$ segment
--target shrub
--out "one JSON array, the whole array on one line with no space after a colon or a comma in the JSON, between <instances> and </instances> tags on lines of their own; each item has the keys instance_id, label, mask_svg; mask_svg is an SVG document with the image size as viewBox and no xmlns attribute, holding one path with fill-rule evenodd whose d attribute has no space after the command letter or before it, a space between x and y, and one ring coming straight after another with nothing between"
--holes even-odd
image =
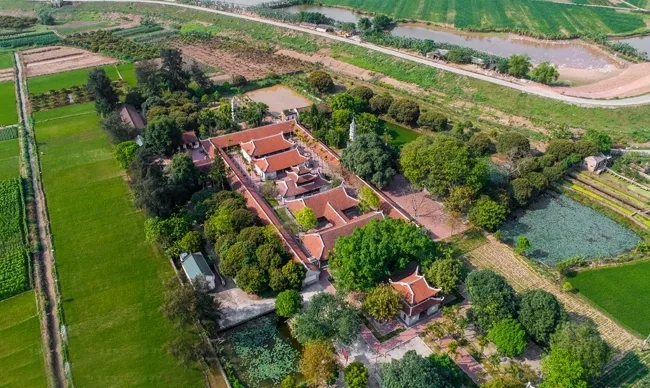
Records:
<instances>
[{"instance_id":1,"label":"shrub","mask_svg":"<svg viewBox=\"0 0 650 388\"><path fill-rule=\"evenodd\" d=\"M301 226L304 231L307 231L316 227L318 221L313 210L306 206L296 212L295 216L297 223Z\"/></svg>"},{"instance_id":2,"label":"shrub","mask_svg":"<svg viewBox=\"0 0 650 388\"><path fill-rule=\"evenodd\" d=\"M308 80L309 84L318 91L322 93L327 92L333 90L334 86L333 80L329 74L321 70L316 70L309 75Z\"/></svg>"},{"instance_id":3,"label":"shrub","mask_svg":"<svg viewBox=\"0 0 650 388\"><path fill-rule=\"evenodd\" d=\"M443 131L447 129L448 121L447 117L437 112L432 111L428 111L421 114L418 120L418 125L426 127L434 131Z\"/></svg>"},{"instance_id":4,"label":"shrub","mask_svg":"<svg viewBox=\"0 0 650 388\"><path fill-rule=\"evenodd\" d=\"M486 196L482 196L469 211L469 220L475 225L490 231L494 231L498 229L505 220L507 215L507 209L502 205L492 200Z\"/></svg>"},{"instance_id":5,"label":"shrub","mask_svg":"<svg viewBox=\"0 0 650 388\"><path fill-rule=\"evenodd\" d=\"M416 102L409 100L402 99L395 102L391 105L388 111L388 115L397 121L402 123L409 124L415 124L420 116L420 111L419 106Z\"/></svg>"},{"instance_id":6,"label":"shrub","mask_svg":"<svg viewBox=\"0 0 650 388\"><path fill-rule=\"evenodd\" d=\"M387 94L383 95L376 95L369 100L370 109L372 113L379 114L384 114L388 112L390 107L393 103L394 99L390 95Z\"/></svg>"},{"instance_id":7,"label":"shrub","mask_svg":"<svg viewBox=\"0 0 650 388\"><path fill-rule=\"evenodd\" d=\"M512 357L522 354L527 346L526 333L521 324L512 318L507 318L496 323L489 329L488 334L490 341L494 342L500 352L507 356Z\"/></svg>"},{"instance_id":8,"label":"shrub","mask_svg":"<svg viewBox=\"0 0 650 388\"><path fill-rule=\"evenodd\" d=\"M401 308L400 296L393 288L393 287L387 284L381 284L367 295L363 302L363 309L372 317L379 322L385 322L391 319L397 315Z\"/></svg>"},{"instance_id":9,"label":"shrub","mask_svg":"<svg viewBox=\"0 0 650 388\"><path fill-rule=\"evenodd\" d=\"M299 312L302 304L303 298L297 291L293 290L286 290L279 293L275 301L276 315L283 317L288 318Z\"/></svg>"},{"instance_id":10,"label":"shrub","mask_svg":"<svg viewBox=\"0 0 650 388\"><path fill-rule=\"evenodd\" d=\"M131 162L135 158L137 151L140 147L133 141L125 141L117 145L114 153L114 157L118 166L124 169L128 168L128 167Z\"/></svg>"},{"instance_id":11,"label":"shrub","mask_svg":"<svg viewBox=\"0 0 650 388\"><path fill-rule=\"evenodd\" d=\"M179 244L182 249L186 252L190 253L197 252L201 251L204 244L204 240L202 235L197 231L190 231L180 240Z\"/></svg>"},{"instance_id":12,"label":"shrub","mask_svg":"<svg viewBox=\"0 0 650 388\"><path fill-rule=\"evenodd\" d=\"M365 388L367 385L369 374L368 370L362 362L354 361L347 366L344 370L344 380L347 388Z\"/></svg>"}]
</instances>

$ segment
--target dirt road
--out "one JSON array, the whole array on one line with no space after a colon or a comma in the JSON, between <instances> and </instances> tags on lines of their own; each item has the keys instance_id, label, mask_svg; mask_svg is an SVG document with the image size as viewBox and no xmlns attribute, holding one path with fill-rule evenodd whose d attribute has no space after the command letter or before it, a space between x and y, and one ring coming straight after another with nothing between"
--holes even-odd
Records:
<instances>
[{"instance_id":1,"label":"dirt road","mask_svg":"<svg viewBox=\"0 0 650 388\"><path fill-rule=\"evenodd\" d=\"M553 89L542 85L529 83L525 84L519 84L504 79L496 78L484 74L476 73L441 63L433 62L425 58L419 57L391 49L353 40L343 37L290 24L247 15L210 9L204 7L158 0L75 0L79 2L116 2L139 3L178 7L190 9L233 17L246 20L258 22L305 33L361 47L402 59L407 60L456 74L477 79L506 87L526 93L567 103L589 107L620 107L650 104L650 94L634 97L611 100L604 100L583 98L564 95Z\"/></svg>"},{"instance_id":2,"label":"dirt road","mask_svg":"<svg viewBox=\"0 0 650 388\"><path fill-rule=\"evenodd\" d=\"M27 151L32 174L32 184L34 192L35 209L38 226L38 239L41 250L34 255L35 285L39 295L46 299L44 305L39 302L42 314L41 318L42 332L44 347L47 351L46 360L47 358L51 386L55 388L67 386L65 376L62 358L60 324L57 313L59 301L57 297L53 250L45 199L41 179L41 172L35 149L35 137L29 117L29 110L27 102L26 78L22 63L18 53L15 53L17 72L17 89L19 93L20 117L21 122L25 127L27 135Z\"/></svg>"}]
</instances>

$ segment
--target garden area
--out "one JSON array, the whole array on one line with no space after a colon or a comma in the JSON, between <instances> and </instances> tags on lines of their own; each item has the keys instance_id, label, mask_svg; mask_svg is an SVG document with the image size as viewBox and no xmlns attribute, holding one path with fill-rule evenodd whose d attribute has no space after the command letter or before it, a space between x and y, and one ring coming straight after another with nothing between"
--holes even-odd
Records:
<instances>
[{"instance_id":1,"label":"garden area","mask_svg":"<svg viewBox=\"0 0 650 388\"><path fill-rule=\"evenodd\" d=\"M515 217L501 227L501 231L506 242L513 245L519 236L525 236L533 246L529 250L529 256L534 259L549 266L553 266L563 260L578 256L587 259L594 259L612 257L634 248L641 239L635 233L602 214L563 195L552 195L548 194L540 197L525 210L520 211Z\"/></svg>"},{"instance_id":2,"label":"garden area","mask_svg":"<svg viewBox=\"0 0 650 388\"><path fill-rule=\"evenodd\" d=\"M0 360L2 360L2 372L0 376L0 386L13 387L40 388L48 385L45 373L44 358L40 333L40 322L34 292L30 291L4 301L0 302L0 336L3 340L0 344Z\"/></svg>"},{"instance_id":3,"label":"garden area","mask_svg":"<svg viewBox=\"0 0 650 388\"><path fill-rule=\"evenodd\" d=\"M20 181L16 178L0 181L0 213L2 217L0 221L0 300L14 296L28 289L29 283L27 259L25 249L23 230L24 226L22 199Z\"/></svg>"},{"instance_id":4,"label":"garden area","mask_svg":"<svg viewBox=\"0 0 650 388\"><path fill-rule=\"evenodd\" d=\"M18 177L19 157L19 147L18 140L14 138L9 140L0 140L0 180ZM0 130L0 135L6 131Z\"/></svg>"}]
</instances>

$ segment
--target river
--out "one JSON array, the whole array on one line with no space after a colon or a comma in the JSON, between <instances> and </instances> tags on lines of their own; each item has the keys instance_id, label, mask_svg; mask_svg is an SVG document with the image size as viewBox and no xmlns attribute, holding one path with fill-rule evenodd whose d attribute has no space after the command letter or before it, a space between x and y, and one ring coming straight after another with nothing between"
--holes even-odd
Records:
<instances>
[{"instance_id":1,"label":"river","mask_svg":"<svg viewBox=\"0 0 650 388\"><path fill-rule=\"evenodd\" d=\"M524 38L509 34L496 34L468 33L451 30L438 30L415 24L401 24L392 30L392 34L396 36L426 39L468 47L481 51L504 57L508 57L514 54L527 54L535 64L547 61L559 66L580 69L607 69L617 64L611 57L588 45L574 41L542 41ZM300 11L319 12L332 19L342 22L357 22L363 15L347 9L323 6L299 5L285 8L287 11L296 13ZM645 42L650 47L650 38Z\"/></svg>"}]
</instances>

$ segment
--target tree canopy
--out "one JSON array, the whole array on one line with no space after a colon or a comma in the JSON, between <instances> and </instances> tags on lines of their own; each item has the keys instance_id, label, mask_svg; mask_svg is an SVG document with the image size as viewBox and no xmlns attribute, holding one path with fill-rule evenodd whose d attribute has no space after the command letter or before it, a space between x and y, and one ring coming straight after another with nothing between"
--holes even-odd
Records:
<instances>
[{"instance_id":1,"label":"tree canopy","mask_svg":"<svg viewBox=\"0 0 650 388\"><path fill-rule=\"evenodd\" d=\"M401 308L401 303L399 294L389 284L382 284L368 294L363 301L363 309L378 322L385 322L396 316L399 312Z\"/></svg>"},{"instance_id":2,"label":"tree canopy","mask_svg":"<svg viewBox=\"0 0 650 388\"><path fill-rule=\"evenodd\" d=\"M159 116L148 123L144 130L145 147L151 150L158 155L168 155L172 154L176 147L182 144L182 134L175 122L167 116Z\"/></svg>"},{"instance_id":3,"label":"tree canopy","mask_svg":"<svg viewBox=\"0 0 650 388\"><path fill-rule=\"evenodd\" d=\"M530 69L532 65L528 56L526 55L513 55L509 58L508 65L508 73L514 77L523 78L527 76Z\"/></svg>"},{"instance_id":4,"label":"tree canopy","mask_svg":"<svg viewBox=\"0 0 650 388\"><path fill-rule=\"evenodd\" d=\"M419 105L415 102L410 100L403 99L395 101L391 104L387 114L397 121L401 123L409 124L413 124L417 123L420 113Z\"/></svg>"},{"instance_id":5,"label":"tree canopy","mask_svg":"<svg viewBox=\"0 0 650 388\"><path fill-rule=\"evenodd\" d=\"M466 281L467 289L472 305L471 316L478 327L485 331L489 330L493 324L503 319L516 316L518 301L518 297L513 289L502 276L498 275L490 270L481 270L470 273Z\"/></svg>"},{"instance_id":6,"label":"tree canopy","mask_svg":"<svg viewBox=\"0 0 650 388\"><path fill-rule=\"evenodd\" d=\"M321 70L316 70L309 74L308 80L309 84L318 91L322 93L331 91L334 87L333 80L329 74Z\"/></svg>"},{"instance_id":7,"label":"tree canopy","mask_svg":"<svg viewBox=\"0 0 650 388\"><path fill-rule=\"evenodd\" d=\"M425 276L428 282L433 286L441 289L443 293L449 293L460 284L463 279L464 271L463 265L458 259L452 258L446 258L435 261L430 267L425 270Z\"/></svg>"},{"instance_id":8,"label":"tree canopy","mask_svg":"<svg viewBox=\"0 0 650 388\"><path fill-rule=\"evenodd\" d=\"M318 222L317 218L313 210L309 207L306 206L296 212L295 217L298 224L302 227L303 231L307 231L316 227Z\"/></svg>"},{"instance_id":9,"label":"tree canopy","mask_svg":"<svg viewBox=\"0 0 650 388\"><path fill-rule=\"evenodd\" d=\"M565 318L565 312L555 296L552 294L543 290L536 289L524 292L521 296L518 318L529 335L537 342L543 344L548 344L550 337L556 330L559 325Z\"/></svg>"},{"instance_id":10,"label":"tree canopy","mask_svg":"<svg viewBox=\"0 0 650 388\"><path fill-rule=\"evenodd\" d=\"M547 357L542 360L542 369L543 381L540 388L554 388L558 387L567 388L587 388L589 384L585 380L585 374L582 366L579 360L574 359L568 351L564 349L559 349L550 353Z\"/></svg>"},{"instance_id":11,"label":"tree canopy","mask_svg":"<svg viewBox=\"0 0 650 388\"><path fill-rule=\"evenodd\" d=\"M324 292L316 295L311 299L306 309L295 317L292 327L292 331L295 338L302 344L315 341L335 340L345 345L351 345L358 337L362 320L360 312L346 302L341 295L334 295Z\"/></svg>"},{"instance_id":12,"label":"tree canopy","mask_svg":"<svg viewBox=\"0 0 650 388\"><path fill-rule=\"evenodd\" d=\"M526 156L530 151L530 144L528 138L516 132L509 131L500 134L497 138L497 151L503 154L507 157L513 160Z\"/></svg>"},{"instance_id":13,"label":"tree canopy","mask_svg":"<svg viewBox=\"0 0 650 388\"><path fill-rule=\"evenodd\" d=\"M346 168L377 186L383 187L389 184L395 175L396 153L390 146L386 145L376 133L359 134L356 139L343 151L342 160L342 165Z\"/></svg>"},{"instance_id":14,"label":"tree canopy","mask_svg":"<svg viewBox=\"0 0 650 388\"><path fill-rule=\"evenodd\" d=\"M364 364L358 361L354 361L347 366L344 370L344 380L347 388L364 388L367 386L369 375L368 369L366 368Z\"/></svg>"},{"instance_id":15,"label":"tree canopy","mask_svg":"<svg viewBox=\"0 0 650 388\"><path fill-rule=\"evenodd\" d=\"M111 82L103 68L94 68L89 74L87 84L88 93L95 99L95 108L97 112L103 116L106 116L114 111L119 101L118 95L113 88Z\"/></svg>"},{"instance_id":16,"label":"tree canopy","mask_svg":"<svg viewBox=\"0 0 650 388\"><path fill-rule=\"evenodd\" d=\"M429 388L433 387L442 388L450 388L454 386L446 380L440 372L435 362L428 358L424 358L416 353L414 350L408 350L401 359L394 359L389 363L383 364L381 370L382 387L387 388Z\"/></svg>"},{"instance_id":17,"label":"tree canopy","mask_svg":"<svg viewBox=\"0 0 650 388\"><path fill-rule=\"evenodd\" d=\"M330 254L330 266L333 276L342 290L370 290L374 288L378 281L403 268L412 261L418 262L425 266L434 261L436 253L436 244L424 231L413 224L390 218L379 221L374 220L364 227L355 229L351 235L338 238L335 245L334 252Z\"/></svg>"},{"instance_id":18,"label":"tree canopy","mask_svg":"<svg viewBox=\"0 0 650 388\"><path fill-rule=\"evenodd\" d=\"M331 344L325 341L310 342L305 346L300 364L300 369L306 380L313 386L323 386L328 385L337 377L338 366L336 362L336 355L334 349Z\"/></svg>"},{"instance_id":19,"label":"tree canopy","mask_svg":"<svg viewBox=\"0 0 650 388\"><path fill-rule=\"evenodd\" d=\"M601 338L594 324L590 322L585 322L580 324L572 322L564 322L551 337L550 348L552 353L559 351L566 351L570 360L579 361L584 373L583 378L588 379L597 376L601 373L602 369L609 359L610 355L610 349L606 342Z\"/></svg>"},{"instance_id":20,"label":"tree canopy","mask_svg":"<svg viewBox=\"0 0 650 388\"><path fill-rule=\"evenodd\" d=\"M545 84L550 85L556 82L559 77L559 72L556 67L548 62L542 62L531 71L530 75L531 79L537 82Z\"/></svg>"},{"instance_id":21,"label":"tree canopy","mask_svg":"<svg viewBox=\"0 0 650 388\"><path fill-rule=\"evenodd\" d=\"M522 354L525 350L527 343L526 333L521 324L513 318L505 318L492 325L488 332L488 338L496 345L499 352L509 357L513 357Z\"/></svg>"},{"instance_id":22,"label":"tree canopy","mask_svg":"<svg viewBox=\"0 0 650 388\"><path fill-rule=\"evenodd\" d=\"M299 312L302 304L303 299L301 295L295 290L286 290L279 293L275 301L276 315L283 317L288 318L294 315Z\"/></svg>"}]
</instances>

